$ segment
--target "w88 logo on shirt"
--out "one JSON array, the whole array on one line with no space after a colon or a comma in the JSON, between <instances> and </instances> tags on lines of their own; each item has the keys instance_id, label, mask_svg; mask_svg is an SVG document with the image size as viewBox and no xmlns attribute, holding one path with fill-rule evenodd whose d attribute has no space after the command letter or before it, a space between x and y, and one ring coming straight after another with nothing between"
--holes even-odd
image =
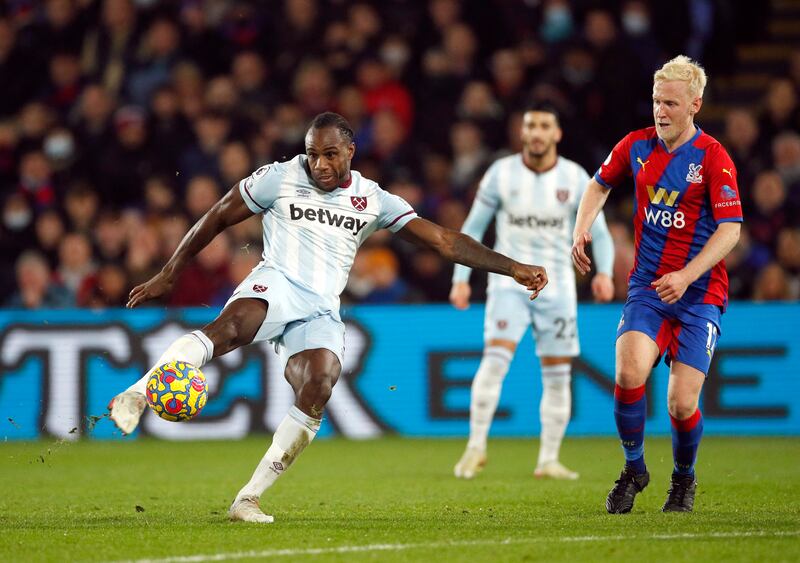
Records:
<instances>
[{"instance_id":1,"label":"w88 logo on shirt","mask_svg":"<svg viewBox=\"0 0 800 563\"><path fill-rule=\"evenodd\" d=\"M686 224L684 212L680 211L673 212L668 210L654 209L648 207L644 207L645 219L647 223L666 228L674 227L680 229L685 227Z\"/></svg>"},{"instance_id":2,"label":"w88 logo on shirt","mask_svg":"<svg viewBox=\"0 0 800 563\"><path fill-rule=\"evenodd\" d=\"M680 195L680 191L669 190L662 187L647 185L648 199L652 205L644 207L645 221L650 224L667 228L673 227L680 229L684 227L686 223L683 211L673 211L672 208L677 206L677 200ZM661 209L654 207L661 204L671 209Z\"/></svg>"}]
</instances>

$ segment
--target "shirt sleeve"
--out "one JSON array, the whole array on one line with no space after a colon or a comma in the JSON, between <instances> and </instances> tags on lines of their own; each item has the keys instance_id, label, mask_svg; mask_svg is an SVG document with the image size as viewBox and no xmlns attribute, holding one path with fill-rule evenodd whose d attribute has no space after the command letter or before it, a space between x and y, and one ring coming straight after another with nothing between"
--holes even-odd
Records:
<instances>
[{"instance_id":1,"label":"shirt sleeve","mask_svg":"<svg viewBox=\"0 0 800 563\"><path fill-rule=\"evenodd\" d=\"M613 277L613 269L615 250L612 238L603 212L601 210L591 228L592 239L591 250L596 266L597 272Z\"/></svg>"},{"instance_id":2,"label":"shirt sleeve","mask_svg":"<svg viewBox=\"0 0 800 563\"><path fill-rule=\"evenodd\" d=\"M497 174L497 167L492 165L480 182L479 188L468 216L463 224L461 232L481 243L485 232L500 205L500 198L496 180ZM455 264L451 283L468 282L472 269L461 264Z\"/></svg>"},{"instance_id":3,"label":"shirt sleeve","mask_svg":"<svg viewBox=\"0 0 800 563\"><path fill-rule=\"evenodd\" d=\"M603 186L610 189L620 184L626 177L630 176L631 172L630 152L632 143L631 134L627 134L613 149L595 174L594 179Z\"/></svg>"},{"instance_id":4,"label":"shirt sleeve","mask_svg":"<svg viewBox=\"0 0 800 563\"><path fill-rule=\"evenodd\" d=\"M707 177L707 183L713 218L717 224L725 222L742 222L743 218L737 178L737 172L731 158L721 145L710 146L704 165L704 172Z\"/></svg>"},{"instance_id":5,"label":"shirt sleeve","mask_svg":"<svg viewBox=\"0 0 800 563\"><path fill-rule=\"evenodd\" d=\"M412 207L402 198L396 195L389 193L382 189L379 189L380 212L378 218L378 227L387 229L394 233L398 232L410 221L418 216Z\"/></svg>"},{"instance_id":6,"label":"shirt sleeve","mask_svg":"<svg viewBox=\"0 0 800 563\"><path fill-rule=\"evenodd\" d=\"M243 199L248 207L254 214L258 214L262 213L271 207L277 198L283 178L282 165L276 162L272 164L263 166L259 168L246 178L242 179L239 183L239 189Z\"/></svg>"}]
</instances>

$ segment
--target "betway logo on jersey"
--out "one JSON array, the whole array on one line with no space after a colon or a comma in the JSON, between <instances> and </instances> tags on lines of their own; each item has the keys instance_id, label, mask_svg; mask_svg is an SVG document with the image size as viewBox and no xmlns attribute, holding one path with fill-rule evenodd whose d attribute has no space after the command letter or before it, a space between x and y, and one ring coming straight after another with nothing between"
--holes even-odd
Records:
<instances>
[{"instance_id":1,"label":"betway logo on jersey","mask_svg":"<svg viewBox=\"0 0 800 563\"><path fill-rule=\"evenodd\" d=\"M325 224L344 229L351 232L353 235L357 235L368 223L366 220L362 220L326 209L318 208L304 208L291 203L289 207L291 220L296 221L304 218L309 221L316 221L321 224Z\"/></svg>"},{"instance_id":2,"label":"betway logo on jersey","mask_svg":"<svg viewBox=\"0 0 800 563\"><path fill-rule=\"evenodd\" d=\"M541 218L533 215L523 216L516 216L509 213L509 223L514 226L536 228L550 228L561 229L564 224L564 217L549 217Z\"/></svg>"},{"instance_id":3,"label":"betway logo on jersey","mask_svg":"<svg viewBox=\"0 0 800 563\"><path fill-rule=\"evenodd\" d=\"M663 201L666 206L673 207L680 193L679 191L668 191L662 187L647 185L647 189L650 202L657 205Z\"/></svg>"}]
</instances>

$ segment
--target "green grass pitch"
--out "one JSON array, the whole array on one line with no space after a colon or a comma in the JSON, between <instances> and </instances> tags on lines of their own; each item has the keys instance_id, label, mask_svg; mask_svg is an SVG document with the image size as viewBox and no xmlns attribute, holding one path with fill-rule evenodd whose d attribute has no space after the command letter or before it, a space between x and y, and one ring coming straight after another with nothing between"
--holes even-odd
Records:
<instances>
[{"instance_id":1,"label":"green grass pitch","mask_svg":"<svg viewBox=\"0 0 800 563\"><path fill-rule=\"evenodd\" d=\"M672 465L669 439L649 439L646 446L652 484L638 498L632 515L606 515L603 501L620 469L622 456L617 441L610 438L567 438L561 455L564 462L582 473L579 482L538 481L532 477L537 444L529 440L491 440L488 467L472 482L452 478L452 467L464 447L464 440L419 440L392 438L363 442L336 439L316 441L264 498L264 508L277 518L270 526L227 522L225 515L228 505L266 449L268 437L258 436L235 442L166 442L156 441L0 443L0 561L213 561L236 560L326 561L572 561L583 560L636 561L800 561L800 440L793 438L705 438L699 454L697 510L692 514L661 514Z\"/></svg>"}]
</instances>

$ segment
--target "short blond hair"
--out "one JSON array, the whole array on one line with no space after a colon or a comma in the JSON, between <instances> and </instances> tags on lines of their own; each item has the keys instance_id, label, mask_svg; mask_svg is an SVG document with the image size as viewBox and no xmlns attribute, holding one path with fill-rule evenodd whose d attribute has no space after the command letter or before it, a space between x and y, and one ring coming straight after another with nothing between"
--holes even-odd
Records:
<instances>
[{"instance_id":1,"label":"short blond hair","mask_svg":"<svg viewBox=\"0 0 800 563\"><path fill-rule=\"evenodd\" d=\"M701 65L695 61L684 55L679 55L667 62L658 70L654 73L654 82L665 81L683 81L688 83L690 94L694 97L702 97L707 81L707 77L705 71Z\"/></svg>"}]
</instances>

